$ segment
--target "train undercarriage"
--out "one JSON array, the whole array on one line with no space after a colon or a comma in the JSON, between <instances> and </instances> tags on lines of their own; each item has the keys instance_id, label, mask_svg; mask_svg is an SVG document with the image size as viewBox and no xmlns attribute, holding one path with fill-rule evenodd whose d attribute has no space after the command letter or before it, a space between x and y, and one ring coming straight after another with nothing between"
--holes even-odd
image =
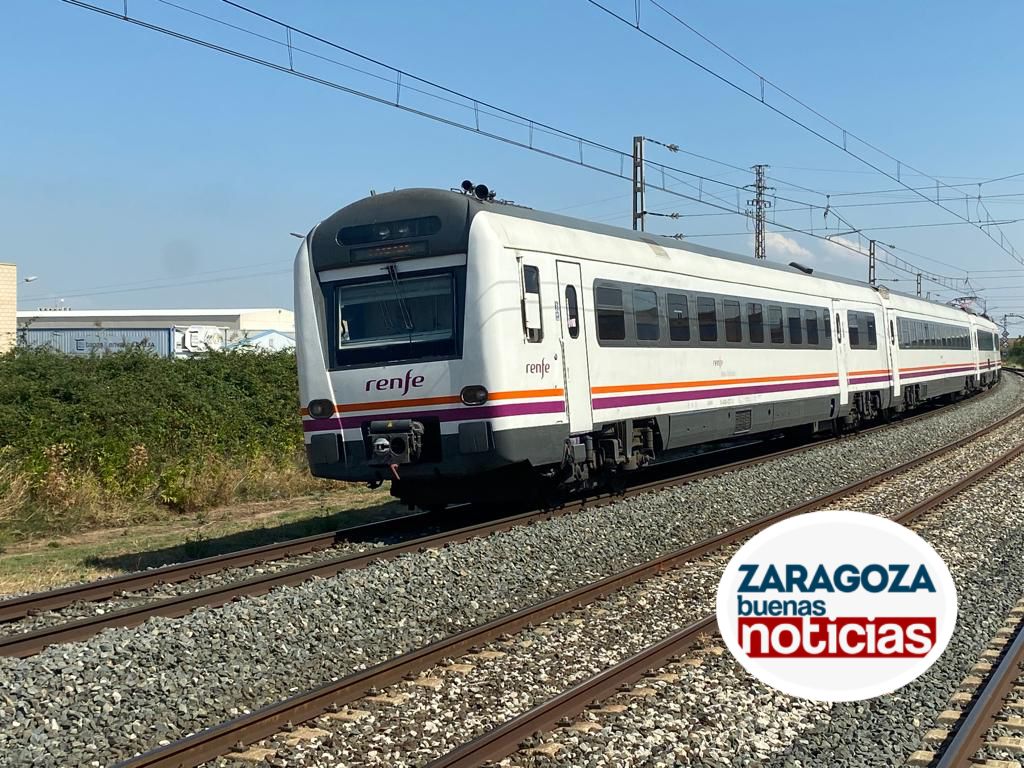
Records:
<instances>
[{"instance_id":1,"label":"train undercarriage","mask_svg":"<svg viewBox=\"0 0 1024 768\"><path fill-rule=\"evenodd\" d=\"M786 441L795 444L812 439L816 435L842 435L897 418L902 414L928 406L955 402L992 386L998 381L998 372L951 381L904 385L900 398L893 398L888 391L878 390L852 393L848 410L831 418L804 424L743 434L669 450L664 447L663 431L658 418L630 419L604 424L596 432L566 439L561 462L540 467L523 462L456 479L442 477L392 480L391 494L410 507L437 509L456 503L479 503L517 505L555 505L569 496L614 490L624 485L633 473L657 466L685 461L706 463L709 455L767 443Z\"/></svg>"}]
</instances>

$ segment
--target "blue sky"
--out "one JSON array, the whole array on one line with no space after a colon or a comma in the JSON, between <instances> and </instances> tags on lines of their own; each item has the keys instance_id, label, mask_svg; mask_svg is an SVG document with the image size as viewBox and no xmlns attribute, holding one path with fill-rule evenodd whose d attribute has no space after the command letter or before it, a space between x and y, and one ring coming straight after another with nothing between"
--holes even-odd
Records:
<instances>
[{"instance_id":1,"label":"blue sky","mask_svg":"<svg viewBox=\"0 0 1024 768\"><path fill-rule=\"evenodd\" d=\"M3 168L0 185L7 259L38 280L22 287L21 309L64 301L72 307L291 306L290 264L297 242L288 232L303 232L336 209L375 190L415 186L454 187L464 178L486 182L502 196L530 206L629 227L629 182L545 157L167 37L54 0L9 0L0 34ZM849 196L843 193L898 189L897 185L723 84L582 0L522 0L516 3L416 2L248 1L249 6L402 69L531 118L629 152L633 135L642 134L739 167L766 162L776 194L822 206L826 192L845 218L921 268L961 277L967 269L994 314L1024 311L1024 267L970 225L888 230L880 228L957 221L933 204L913 202L912 192ZM1024 25L1024 4L993 1L973 10L960 2L721 3L659 0L705 35L824 114L902 161L955 185L1024 172L1019 31ZM214 0L174 0L177 4L270 37L264 41L154 0L128 0L131 15L287 65L283 31ZM682 214L682 219L651 218L648 229L739 252L751 252L750 224L740 215L693 216L720 211L662 192L649 193L648 210ZM864 257L792 232L769 239L768 258L865 277ZM754 91L758 81L644 0L641 27ZM752 174L649 145L647 158L736 185L750 184ZM297 52L296 67L393 99L395 85ZM1024 217L1024 175L980 188L992 216L1000 220ZM827 233L819 211L777 214L777 222ZM466 119L467 110L406 90L402 101ZM841 133L769 91L768 98L841 142ZM357 60L317 43L295 38L293 44L352 66ZM1012 223L1002 229L1024 261L1024 223ZM632 17L634 0L601 0L613 10ZM913 291L913 278L881 267L880 276L906 279L892 286ZM959 199L944 204L975 217L977 201ZM860 147L864 155L895 173L895 163ZM734 205L736 190L704 185ZM92 0L119 12L122 0ZM933 186L933 181L901 175L906 181ZM521 128L494 122L504 132Z\"/></svg>"}]
</instances>

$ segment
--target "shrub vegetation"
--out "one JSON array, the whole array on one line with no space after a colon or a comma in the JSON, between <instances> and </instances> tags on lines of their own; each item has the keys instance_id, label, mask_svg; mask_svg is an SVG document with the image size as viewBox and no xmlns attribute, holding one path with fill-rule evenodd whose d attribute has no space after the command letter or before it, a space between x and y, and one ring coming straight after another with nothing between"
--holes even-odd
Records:
<instances>
[{"instance_id":1,"label":"shrub vegetation","mask_svg":"<svg viewBox=\"0 0 1024 768\"><path fill-rule=\"evenodd\" d=\"M41 532L55 534L142 520L167 511L192 512L231 501L275 498L310 492L320 485L308 473L303 453L294 353L216 352L189 359L160 359L138 349L91 357L71 357L43 349L18 349L0 357L0 519L7 540Z\"/></svg>"}]
</instances>

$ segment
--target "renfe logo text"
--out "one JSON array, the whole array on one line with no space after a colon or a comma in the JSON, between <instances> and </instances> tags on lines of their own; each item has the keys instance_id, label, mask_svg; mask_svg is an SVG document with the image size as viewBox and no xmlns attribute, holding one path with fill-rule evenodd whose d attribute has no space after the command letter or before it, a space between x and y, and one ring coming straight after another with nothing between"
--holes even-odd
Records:
<instances>
[{"instance_id":1,"label":"renfe logo text","mask_svg":"<svg viewBox=\"0 0 1024 768\"><path fill-rule=\"evenodd\" d=\"M550 372L551 366L543 357L539 363L526 363L525 369L527 374L534 374L539 373L542 380L546 374Z\"/></svg>"},{"instance_id":2,"label":"renfe logo text","mask_svg":"<svg viewBox=\"0 0 1024 768\"><path fill-rule=\"evenodd\" d=\"M425 377L421 375L413 375L412 370L410 369L405 372L404 378L400 377L375 379L368 380L365 384L365 391L401 391L401 395L404 396L409 392L410 388L420 388L424 383Z\"/></svg>"}]
</instances>

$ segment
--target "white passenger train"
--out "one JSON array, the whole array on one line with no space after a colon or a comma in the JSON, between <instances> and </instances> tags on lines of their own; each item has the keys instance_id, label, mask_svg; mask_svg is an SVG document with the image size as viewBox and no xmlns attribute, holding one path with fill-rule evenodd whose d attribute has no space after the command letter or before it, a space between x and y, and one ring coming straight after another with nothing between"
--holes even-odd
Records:
<instances>
[{"instance_id":1,"label":"white passenger train","mask_svg":"<svg viewBox=\"0 0 1024 768\"><path fill-rule=\"evenodd\" d=\"M300 391L309 464L315 476L371 482L392 480L392 494L423 507L502 493L546 480L553 485L586 486L614 473L665 460L694 445L746 435L792 429L849 429L940 397L965 395L993 385L1001 371L994 323L963 310L795 266L783 267L695 245L440 190L412 189L373 196L343 208L316 226L299 248L295 266L295 302Z\"/></svg>"}]
</instances>

